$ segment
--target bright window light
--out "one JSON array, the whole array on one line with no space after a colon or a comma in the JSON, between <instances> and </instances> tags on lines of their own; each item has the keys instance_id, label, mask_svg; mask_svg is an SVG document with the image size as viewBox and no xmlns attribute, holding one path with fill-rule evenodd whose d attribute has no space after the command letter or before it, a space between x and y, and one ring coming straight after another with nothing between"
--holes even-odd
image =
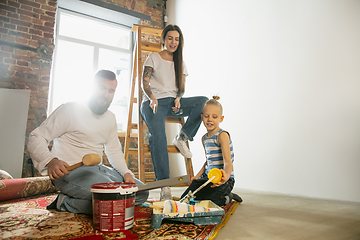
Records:
<instances>
[{"instance_id":1,"label":"bright window light","mask_svg":"<svg viewBox=\"0 0 360 240\"><path fill-rule=\"evenodd\" d=\"M78 39L106 45L111 46L118 47L126 49L130 49L130 34L129 29L125 29L121 25L115 24L109 22L101 21L95 18L86 18L83 16L75 15L71 13L62 12L60 18L59 35Z\"/></svg>"},{"instance_id":2,"label":"bright window light","mask_svg":"<svg viewBox=\"0 0 360 240\"><path fill-rule=\"evenodd\" d=\"M96 72L101 69L105 69L110 70L116 73L118 82L117 90L114 98L109 110L115 114L119 131L125 131L127 123L130 77L131 79L132 46L131 29L115 23L109 22L61 9L59 9L59 15L57 21L57 30L54 59L52 71L49 95L48 115L63 103L74 101L86 101L91 91L93 77Z\"/></svg>"}]
</instances>

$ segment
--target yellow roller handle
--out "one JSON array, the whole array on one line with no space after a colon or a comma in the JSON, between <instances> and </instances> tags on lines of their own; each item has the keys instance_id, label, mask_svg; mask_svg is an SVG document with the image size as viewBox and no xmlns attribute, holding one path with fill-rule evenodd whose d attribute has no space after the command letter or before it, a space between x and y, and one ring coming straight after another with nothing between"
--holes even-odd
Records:
<instances>
[{"instance_id":1,"label":"yellow roller handle","mask_svg":"<svg viewBox=\"0 0 360 240\"><path fill-rule=\"evenodd\" d=\"M217 168L214 168L210 170L208 174L208 178L211 179L214 175L215 177L211 182L215 184L221 181L222 176L222 172Z\"/></svg>"}]
</instances>

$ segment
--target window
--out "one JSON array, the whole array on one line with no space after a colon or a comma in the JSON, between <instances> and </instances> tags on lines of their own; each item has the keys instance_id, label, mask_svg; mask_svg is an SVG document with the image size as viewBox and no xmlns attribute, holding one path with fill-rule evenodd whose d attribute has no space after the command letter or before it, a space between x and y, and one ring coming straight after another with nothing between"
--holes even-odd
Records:
<instances>
[{"instance_id":1,"label":"window","mask_svg":"<svg viewBox=\"0 0 360 240\"><path fill-rule=\"evenodd\" d=\"M129 91L131 75L133 42L131 28L118 24L59 8L57 17L55 49L49 94L48 115L60 105L66 102L73 101L82 101L87 99L91 90L91 84L95 73L101 69L107 69L116 73L118 81L118 87L112 103L109 109L115 114L118 126L118 131L125 131L127 122Z\"/></svg>"}]
</instances>

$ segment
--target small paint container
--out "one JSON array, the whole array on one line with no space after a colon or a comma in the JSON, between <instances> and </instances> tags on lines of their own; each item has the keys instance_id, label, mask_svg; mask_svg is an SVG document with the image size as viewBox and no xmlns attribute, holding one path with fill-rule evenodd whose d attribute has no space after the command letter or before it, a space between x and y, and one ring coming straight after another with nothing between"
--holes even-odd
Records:
<instances>
[{"instance_id":1,"label":"small paint container","mask_svg":"<svg viewBox=\"0 0 360 240\"><path fill-rule=\"evenodd\" d=\"M138 189L136 185L131 183L114 182L112 183L103 183L93 184L90 189L92 193L93 221L94 229L105 232L114 232L128 229L132 228L134 221L134 217L135 195Z\"/></svg>"}]
</instances>

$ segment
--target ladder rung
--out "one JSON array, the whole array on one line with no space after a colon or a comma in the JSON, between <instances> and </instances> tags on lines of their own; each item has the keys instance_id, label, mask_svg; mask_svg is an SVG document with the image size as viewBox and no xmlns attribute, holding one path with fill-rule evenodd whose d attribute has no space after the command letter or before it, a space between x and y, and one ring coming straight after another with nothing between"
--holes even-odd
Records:
<instances>
[{"instance_id":1,"label":"ladder rung","mask_svg":"<svg viewBox=\"0 0 360 240\"><path fill-rule=\"evenodd\" d=\"M130 129L138 129L138 124L137 123L133 123L130 125ZM148 129L146 124L143 124L143 129L146 129L144 130Z\"/></svg>"},{"instance_id":2,"label":"ladder rung","mask_svg":"<svg viewBox=\"0 0 360 240\"><path fill-rule=\"evenodd\" d=\"M141 48L143 51L154 52L160 52L162 49L161 45L159 44L152 43L146 42L142 42L142 44Z\"/></svg>"},{"instance_id":3,"label":"ladder rung","mask_svg":"<svg viewBox=\"0 0 360 240\"><path fill-rule=\"evenodd\" d=\"M163 30L161 29L154 28L152 27L148 27L140 25L134 24L132 28L133 33L134 32L137 32L138 28L141 27L141 33L150 35L161 36Z\"/></svg>"},{"instance_id":4,"label":"ladder rung","mask_svg":"<svg viewBox=\"0 0 360 240\"><path fill-rule=\"evenodd\" d=\"M144 145L144 150L143 148L144 153L150 153L150 150L149 145ZM138 152L138 148L130 148L129 151L135 154L139 153Z\"/></svg>"},{"instance_id":5,"label":"ladder rung","mask_svg":"<svg viewBox=\"0 0 360 240\"><path fill-rule=\"evenodd\" d=\"M177 123L181 124L182 118L179 118L167 116L166 119L166 121L164 122L169 123Z\"/></svg>"},{"instance_id":6,"label":"ladder rung","mask_svg":"<svg viewBox=\"0 0 360 240\"><path fill-rule=\"evenodd\" d=\"M136 147L136 149L134 148L130 148L129 150L129 154L132 155L137 155L138 154L138 150ZM150 154L149 148L148 147L144 147L144 154L148 154L146 155Z\"/></svg>"},{"instance_id":7,"label":"ladder rung","mask_svg":"<svg viewBox=\"0 0 360 240\"><path fill-rule=\"evenodd\" d=\"M125 137L126 139L127 135L126 137L126 132L118 132L118 137ZM130 138L135 138L139 135L137 133L130 133Z\"/></svg>"},{"instance_id":8,"label":"ladder rung","mask_svg":"<svg viewBox=\"0 0 360 240\"><path fill-rule=\"evenodd\" d=\"M177 123L181 124L182 123L181 120L182 122L181 118L170 117L166 117L166 121L164 122L169 123ZM138 129L138 124L136 123L132 123L130 126L131 129ZM148 129L147 125L144 122L143 127L144 130Z\"/></svg>"},{"instance_id":9,"label":"ladder rung","mask_svg":"<svg viewBox=\"0 0 360 240\"><path fill-rule=\"evenodd\" d=\"M156 180L155 177L155 173L153 172L146 172L145 175L145 179L146 179L145 183L154 181ZM135 177L139 179L139 175L138 173L134 173Z\"/></svg>"},{"instance_id":10,"label":"ladder rung","mask_svg":"<svg viewBox=\"0 0 360 240\"><path fill-rule=\"evenodd\" d=\"M168 146L168 152L171 153L179 153L179 151L176 147L172 145L168 145L167 148ZM138 154L138 149L136 148L129 148L129 154L134 155ZM144 154L149 154L150 152L150 150L149 145L144 145Z\"/></svg>"},{"instance_id":11,"label":"ladder rung","mask_svg":"<svg viewBox=\"0 0 360 240\"><path fill-rule=\"evenodd\" d=\"M168 146L168 152L171 153L179 153L179 151L176 147L172 145L168 145L167 148Z\"/></svg>"}]
</instances>

